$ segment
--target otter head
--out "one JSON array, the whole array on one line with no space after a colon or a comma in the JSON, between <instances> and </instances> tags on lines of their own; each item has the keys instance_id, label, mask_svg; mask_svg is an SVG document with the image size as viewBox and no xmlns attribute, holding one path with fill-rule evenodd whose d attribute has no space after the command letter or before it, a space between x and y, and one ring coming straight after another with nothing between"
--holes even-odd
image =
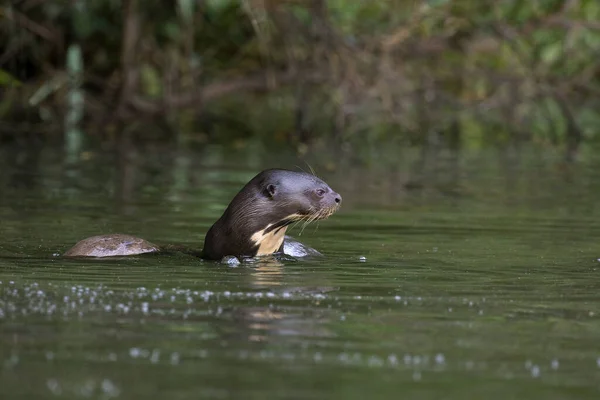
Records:
<instances>
[{"instance_id":1,"label":"otter head","mask_svg":"<svg viewBox=\"0 0 600 400\"><path fill-rule=\"evenodd\" d=\"M272 205L265 220L272 226L284 226L296 221L304 221L309 222L327 218L341 206L341 196L330 188L325 182L313 175L301 172L282 170L267 170L258 175L256 183L266 203Z\"/></svg>"},{"instance_id":2,"label":"otter head","mask_svg":"<svg viewBox=\"0 0 600 400\"><path fill-rule=\"evenodd\" d=\"M340 195L332 190L324 181L310 174L278 169L270 169L260 173L249 182L234 198L220 219L214 224L206 235L203 256L212 259L219 259L226 255L243 256L252 256L270 254L281 250L287 226L295 222L303 221L307 223L326 218L339 209L342 200Z\"/></svg>"}]
</instances>

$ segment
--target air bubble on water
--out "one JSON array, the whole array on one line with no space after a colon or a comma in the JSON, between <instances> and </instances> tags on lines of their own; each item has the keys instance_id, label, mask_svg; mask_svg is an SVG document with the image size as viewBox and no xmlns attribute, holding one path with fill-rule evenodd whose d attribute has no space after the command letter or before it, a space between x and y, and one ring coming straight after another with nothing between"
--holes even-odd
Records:
<instances>
[{"instance_id":1,"label":"air bubble on water","mask_svg":"<svg viewBox=\"0 0 600 400\"><path fill-rule=\"evenodd\" d=\"M322 356L320 352L316 352L313 356L313 360L316 362L318 362L322 361Z\"/></svg>"},{"instance_id":2,"label":"air bubble on water","mask_svg":"<svg viewBox=\"0 0 600 400\"><path fill-rule=\"evenodd\" d=\"M345 315L341 315L340 318L341 321L345 321L346 320L346 316Z\"/></svg>"},{"instance_id":3,"label":"air bubble on water","mask_svg":"<svg viewBox=\"0 0 600 400\"><path fill-rule=\"evenodd\" d=\"M138 358L141 354L141 349L134 347L129 350L129 353L132 358Z\"/></svg>"},{"instance_id":4,"label":"air bubble on water","mask_svg":"<svg viewBox=\"0 0 600 400\"><path fill-rule=\"evenodd\" d=\"M403 298L401 296L397 295L394 297L395 301L399 301Z\"/></svg>"},{"instance_id":5,"label":"air bubble on water","mask_svg":"<svg viewBox=\"0 0 600 400\"><path fill-rule=\"evenodd\" d=\"M101 383L100 387L101 387L102 392L106 394L108 398L113 397L117 397L120 395L120 391L116 385L111 381L108 379L104 379Z\"/></svg>"},{"instance_id":6,"label":"air bubble on water","mask_svg":"<svg viewBox=\"0 0 600 400\"><path fill-rule=\"evenodd\" d=\"M376 356L370 356L368 360L368 365L371 367L380 367L384 365L384 363L382 359Z\"/></svg>"},{"instance_id":7,"label":"air bubble on water","mask_svg":"<svg viewBox=\"0 0 600 400\"><path fill-rule=\"evenodd\" d=\"M540 367L536 365L533 365L531 369L531 374L533 378L538 378L540 375L541 374Z\"/></svg>"},{"instance_id":8,"label":"air bubble on water","mask_svg":"<svg viewBox=\"0 0 600 400\"><path fill-rule=\"evenodd\" d=\"M394 366L398 365L398 359L396 355L392 353L393 354L388 355L387 359L388 363L392 366Z\"/></svg>"},{"instance_id":9,"label":"air bubble on water","mask_svg":"<svg viewBox=\"0 0 600 400\"><path fill-rule=\"evenodd\" d=\"M180 357L179 353L175 352L174 351L171 355L170 360L171 364L174 365L178 365L180 361Z\"/></svg>"},{"instance_id":10,"label":"air bubble on water","mask_svg":"<svg viewBox=\"0 0 600 400\"><path fill-rule=\"evenodd\" d=\"M56 379L48 379L46 383L46 384L51 393L55 395L60 395L62 394L62 390L59 383Z\"/></svg>"},{"instance_id":11,"label":"air bubble on water","mask_svg":"<svg viewBox=\"0 0 600 400\"><path fill-rule=\"evenodd\" d=\"M87 380L81 387L80 390L80 394L85 397L91 397L94 391L95 391L95 387L96 385L94 381L90 379L91 380Z\"/></svg>"},{"instance_id":12,"label":"air bubble on water","mask_svg":"<svg viewBox=\"0 0 600 400\"><path fill-rule=\"evenodd\" d=\"M160 359L160 350L156 349L154 349L151 354L150 357L150 362L154 364L158 363Z\"/></svg>"},{"instance_id":13,"label":"air bubble on water","mask_svg":"<svg viewBox=\"0 0 600 400\"><path fill-rule=\"evenodd\" d=\"M365 256L361 256L358 258L359 262L366 262L366 260L367 260Z\"/></svg>"},{"instance_id":14,"label":"air bubble on water","mask_svg":"<svg viewBox=\"0 0 600 400\"><path fill-rule=\"evenodd\" d=\"M344 363L348 363L350 359L349 355L347 353L343 352L344 353L340 353L338 357L339 361Z\"/></svg>"},{"instance_id":15,"label":"air bubble on water","mask_svg":"<svg viewBox=\"0 0 600 400\"><path fill-rule=\"evenodd\" d=\"M559 363L558 359L553 359L551 362L551 367L553 370L557 370L559 367Z\"/></svg>"},{"instance_id":16,"label":"air bubble on water","mask_svg":"<svg viewBox=\"0 0 600 400\"><path fill-rule=\"evenodd\" d=\"M435 362L438 364L444 364L445 362L445 356L441 353L437 353L435 357Z\"/></svg>"},{"instance_id":17,"label":"air bubble on water","mask_svg":"<svg viewBox=\"0 0 600 400\"><path fill-rule=\"evenodd\" d=\"M282 295L283 298L290 298L291 296L292 295L288 292L284 292Z\"/></svg>"},{"instance_id":18,"label":"air bubble on water","mask_svg":"<svg viewBox=\"0 0 600 400\"><path fill-rule=\"evenodd\" d=\"M49 361L53 360L55 356L53 352L49 351L48 350L45 354L47 360Z\"/></svg>"}]
</instances>

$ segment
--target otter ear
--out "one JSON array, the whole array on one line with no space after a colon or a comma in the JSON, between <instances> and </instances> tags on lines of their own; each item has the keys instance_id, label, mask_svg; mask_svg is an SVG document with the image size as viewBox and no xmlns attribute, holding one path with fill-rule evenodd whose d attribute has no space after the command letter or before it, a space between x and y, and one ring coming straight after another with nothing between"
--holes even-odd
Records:
<instances>
[{"instance_id":1,"label":"otter ear","mask_svg":"<svg viewBox=\"0 0 600 400\"><path fill-rule=\"evenodd\" d=\"M276 186L272 184L268 184L266 188L266 192L267 196L272 198L275 195L276 191Z\"/></svg>"}]
</instances>

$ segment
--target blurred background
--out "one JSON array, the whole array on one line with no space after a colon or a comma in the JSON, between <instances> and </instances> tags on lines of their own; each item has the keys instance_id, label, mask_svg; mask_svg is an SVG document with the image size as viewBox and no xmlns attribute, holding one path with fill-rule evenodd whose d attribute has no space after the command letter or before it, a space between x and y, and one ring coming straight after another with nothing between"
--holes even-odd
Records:
<instances>
[{"instance_id":1,"label":"blurred background","mask_svg":"<svg viewBox=\"0 0 600 400\"><path fill-rule=\"evenodd\" d=\"M0 132L3 143L19 142L26 146L49 146L61 141L69 157L80 158L82 149L118 145L118 140L151 141L222 142L242 149L252 143L291 149L301 155L325 143L364 164L385 162L379 158L382 146L427 148L435 153L440 147L455 152L465 148L534 146L560 152L567 161L576 158L585 146L598 144L600 119L600 3L594 0L470 1L428 0L388 0L366 1L338 0L180 0L171 2L128 0L62 1L12 0L1 6L0 88ZM333 169L340 154L325 163Z\"/></svg>"},{"instance_id":2,"label":"blurred background","mask_svg":"<svg viewBox=\"0 0 600 400\"><path fill-rule=\"evenodd\" d=\"M4 398L174 398L313 399L407 398L597 399L600 388L600 300L600 1L592 0L8 0L0 4L0 387ZM316 260L265 260L233 269L180 253L122 259L71 260L58 256L87 236L119 232L137 235L159 245L176 244L200 250L205 233L244 184L265 167L313 170L344 198L342 209L328 220L287 231L326 255Z\"/></svg>"}]
</instances>

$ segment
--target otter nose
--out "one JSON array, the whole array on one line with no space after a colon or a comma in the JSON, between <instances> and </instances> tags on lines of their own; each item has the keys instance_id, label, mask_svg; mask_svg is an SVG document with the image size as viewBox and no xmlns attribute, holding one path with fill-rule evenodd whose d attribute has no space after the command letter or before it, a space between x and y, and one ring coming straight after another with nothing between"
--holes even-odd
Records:
<instances>
[{"instance_id":1,"label":"otter nose","mask_svg":"<svg viewBox=\"0 0 600 400\"><path fill-rule=\"evenodd\" d=\"M341 195L338 195L340 194L334 192L333 194L334 196L334 201L339 204L341 203L342 199Z\"/></svg>"}]
</instances>

